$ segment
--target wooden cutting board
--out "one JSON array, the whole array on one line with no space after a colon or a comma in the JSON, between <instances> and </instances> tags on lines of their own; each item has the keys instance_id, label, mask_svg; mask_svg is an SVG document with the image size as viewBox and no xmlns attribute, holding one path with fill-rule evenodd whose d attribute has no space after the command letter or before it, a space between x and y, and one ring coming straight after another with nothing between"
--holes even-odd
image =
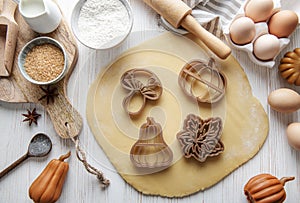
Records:
<instances>
[{"instance_id":1,"label":"wooden cutting board","mask_svg":"<svg viewBox=\"0 0 300 203\"><path fill-rule=\"evenodd\" d=\"M57 88L58 95L54 97L54 102L50 101L47 105L47 99L41 99L45 94L41 87L28 82L21 74L18 68L17 58L20 51L25 44L34 38L41 36L33 31L31 29L24 20L16 8L15 19L19 26L19 31L13 65L13 69L11 75L8 77L0 77L0 100L11 103L31 103L42 104L50 116L55 129L59 136L63 138L68 138L67 131L69 128L69 136L73 137L78 135L82 128L82 118L78 112L72 106L66 95L66 89L68 82L68 80L76 64L78 56L78 51L76 41L65 20L66 19L62 19L61 23L57 29L53 32L44 36L52 37L61 43L64 47L68 56L68 70L65 77L59 82L50 86L50 89ZM45 89L48 87L42 87ZM68 123L68 129L66 126ZM5 0L8 1L12 0Z\"/></svg>"}]
</instances>

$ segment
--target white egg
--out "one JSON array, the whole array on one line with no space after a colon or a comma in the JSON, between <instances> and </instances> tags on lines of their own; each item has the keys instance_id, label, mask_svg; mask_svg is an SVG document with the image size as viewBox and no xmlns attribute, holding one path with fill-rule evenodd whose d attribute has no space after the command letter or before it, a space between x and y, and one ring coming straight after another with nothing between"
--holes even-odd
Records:
<instances>
[{"instance_id":1,"label":"white egg","mask_svg":"<svg viewBox=\"0 0 300 203\"><path fill-rule=\"evenodd\" d=\"M271 60L279 53L280 49L280 44L279 40L276 36L269 34L264 34L256 39L254 42L253 47L253 52L255 56L259 59L264 61Z\"/></svg>"}]
</instances>

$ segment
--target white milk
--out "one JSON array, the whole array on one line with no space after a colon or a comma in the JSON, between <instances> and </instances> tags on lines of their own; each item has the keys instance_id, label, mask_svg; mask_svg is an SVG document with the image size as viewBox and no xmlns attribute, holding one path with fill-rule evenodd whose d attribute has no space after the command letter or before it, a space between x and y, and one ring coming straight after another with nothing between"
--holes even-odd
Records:
<instances>
[{"instance_id":1,"label":"white milk","mask_svg":"<svg viewBox=\"0 0 300 203\"><path fill-rule=\"evenodd\" d=\"M22 10L23 14L27 16L28 17L34 17L38 15L39 15L45 11L45 8L43 0L24 0L22 3Z\"/></svg>"},{"instance_id":2,"label":"white milk","mask_svg":"<svg viewBox=\"0 0 300 203\"><path fill-rule=\"evenodd\" d=\"M52 0L20 0L19 9L20 12L24 19L30 27L30 28L36 32L41 33L49 33L53 31L59 26L62 16L59 8L56 3Z\"/></svg>"}]
</instances>

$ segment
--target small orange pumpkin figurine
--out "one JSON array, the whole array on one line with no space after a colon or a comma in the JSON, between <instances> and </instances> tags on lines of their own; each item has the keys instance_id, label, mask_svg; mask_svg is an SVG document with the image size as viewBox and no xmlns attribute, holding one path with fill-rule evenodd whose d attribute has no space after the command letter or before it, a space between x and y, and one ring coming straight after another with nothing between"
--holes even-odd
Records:
<instances>
[{"instance_id":1,"label":"small orange pumpkin figurine","mask_svg":"<svg viewBox=\"0 0 300 203\"><path fill-rule=\"evenodd\" d=\"M282 178L279 180L275 177L269 174L260 174L251 178L247 183L244 188L245 195L246 195L249 203L281 203L285 200L286 196L286 191L285 193L284 187L285 183L289 181L294 180L294 177L286 177Z\"/></svg>"},{"instance_id":2,"label":"small orange pumpkin figurine","mask_svg":"<svg viewBox=\"0 0 300 203\"><path fill-rule=\"evenodd\" d=\"M51 160L44 170L42 172L38 177L32 184L29 189L29 195L32 200L36 203L53 203L57 201L61 194L63 185L68 171L69 167L68 163L63 161L66 159L71 155L70 151L66 154L59 157L61 158Z\"/></svg>"},{"instance_id":3,"label":"small orange pumpkin figurine","mask_svg":"<svg viewBox=\"0 0 300 203\"><path fill-rule=\"evenodd\" d=\"M287 52L281 60L280 63L279 67L278 67L281 74L284 79L286 79L289 84L293 84L297 86L299 86L300 84L300 48L297 48L293 51Z\"/></svg>"}]
</instances>

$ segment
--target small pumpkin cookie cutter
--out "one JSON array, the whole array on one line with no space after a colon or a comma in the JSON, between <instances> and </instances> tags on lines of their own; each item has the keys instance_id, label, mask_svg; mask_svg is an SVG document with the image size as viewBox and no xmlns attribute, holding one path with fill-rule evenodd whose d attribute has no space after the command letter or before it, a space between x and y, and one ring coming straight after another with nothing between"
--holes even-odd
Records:
<instances>
[{"instance_id":1,"label":"small pumpkin cookie cutter","mask_svg":"<svg viewBox=\"0 0 300 203\"><path fill-rule=\"evenodd\" d=\"M183 130L177 133L177 138L180 144L185 157L188 158L194 157L198 162L203 162L209 157L213 157L218 155L224 151L224 145L220 140L223 127L221 118L217 117L207 118L209 119L204 120L197 116L193 114L189 114L184 122Z\"/></svg>"},{"instance_id":2,"label":"small pumpkin cookie cutter","mask_svg":"<svg viewBox=\"0 0 300 203\"><path fill-rule=\"evenodd\" d=\"M161 125L155 121L153 117L147 117L147 122L143 124L140 128L139 134L139 138L132 147L130 153L130 157L131 161L136 167L143 168L155 168L168 167L172 163L173 157L173 152L166 143L163 138L163 134Z\"/></svg>"},{"instance_id":3,"label":"small pumpkin cookie cutter","mask_svg":"<svg viewBox=\"0 0 300 203\"><path fill-rule=\"evenodd\" d=\"M226 80L225 75L216 68L215 60L211 58L207 64L202 61L198 60L194 60L186 64L182 69L179 75L178 80L179 85L185 94L193 98L196 98L198 102L205 103L214 103L220 100L225 94L226 84Z\"/></svg>"},{"instance_id":4,"label":"small pumpkin cookie cutter","mask_svg":"<svg viewBox=\"0 0 300 203\"><path fill-rule=\"evenodd\" d=\"M160 81L158 77L152 72L148 70L144 69L132 69L127 71L122 75L121 80L121 84L125 89L129 91L128 95L124 98L123 103L122 102L123 107L130 116L136 116L140 114L144 108L147 100L153 100L151 101L157 100L159 99L162 93L163 89ZM129 109L131 104L132 100L135 96L141 96L143 100L142 105L140 105L138 109L135 111Z\"/></svg>"}]
</instances>

